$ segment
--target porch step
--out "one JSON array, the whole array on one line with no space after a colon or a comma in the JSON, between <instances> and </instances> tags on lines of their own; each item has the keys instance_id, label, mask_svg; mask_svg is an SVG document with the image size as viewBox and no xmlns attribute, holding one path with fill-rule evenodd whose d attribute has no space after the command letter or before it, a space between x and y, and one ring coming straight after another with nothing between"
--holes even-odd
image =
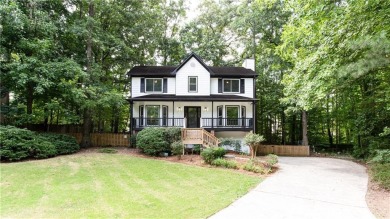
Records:
<instances>
[{"instance_id":1,"label":"porch step","mask_svg":"<svg viewBox=\"0 0 390 219\"><path fill-rule=\"evenodd\" d=\"M204 146L205 147L209 147L216 146L220 143L219 142L218 138L213 135L209 132L202 128L182 128L181 132L182 140L184 144L200 144Z\"/></svg>"}]
</instances>

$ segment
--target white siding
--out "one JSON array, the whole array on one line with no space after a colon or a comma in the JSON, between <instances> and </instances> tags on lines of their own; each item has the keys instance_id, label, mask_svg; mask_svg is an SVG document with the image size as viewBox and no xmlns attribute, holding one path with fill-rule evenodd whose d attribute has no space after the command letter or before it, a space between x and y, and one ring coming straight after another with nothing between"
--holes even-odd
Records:
<instances>
[{"instance_id":1,"label":"white siding","mask_svg":"<svg viewBox=\"0 0 390 219\"><path fill-rule=\"evenodd\" d=\"M253 92L253 78L245 78L245 93L234 93L233 95L243 96L244 97L252 98L254 97ZM211 94L219 94L224 95L224 93L218 93L218 78L211 78ZM232 93L228 93L225 95L232 95Z\"/></svg>"},{"instance_id":2,"label":"white siding","mask_svg":"<svg viewBox=\"0 0 390 219\"><path fill-rule=\"evenodd\" d=\"M176 77L176 95L193 95L206 96L210 95L210 73L193 57L177 72ZM188 92L188 77L190 76L197 76L198 78L198 92L196 93L192 92Z\"/></svg>"},{"instance_id":3,"label":"white siding","mask_svg":"<svg viewBox=\"0 0 390 219\"><path fill-rule=\"evenodd\" d=\"M140 82L141 77L132 77L132 81L131 92L132 97L145 96L143 95L152 94L150 93L141 93L140 90ZM175 78L167 78L167 82L168 86L167 93L158 93L161 94L175 94L175 86L176 86L175 82Z\"/></svg>"}]
</instances>

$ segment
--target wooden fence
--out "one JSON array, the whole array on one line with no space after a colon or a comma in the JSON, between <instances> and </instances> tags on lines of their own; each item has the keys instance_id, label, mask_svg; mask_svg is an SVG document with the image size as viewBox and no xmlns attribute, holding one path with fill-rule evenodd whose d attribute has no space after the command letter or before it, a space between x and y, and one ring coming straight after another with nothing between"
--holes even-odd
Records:
<instances>
[{"instance_id":1,"label":"wooden fence","mask_svg":"<svg viewBox=\"0 0 390 219\"><path fill-rule=\"evenodd\" d=\"M261 145L259 149L258 147L257 154L261 155L272 154L270 153L275 154L279 156L310 156L310 150L309 146L305 146L285 145Z\"/></svg>"},{"instance_id":2,"label":"wooden fence","mask_svg":"<svg viewBox=\"0 0 390 219\"><path fill-rule=\"evenodd\" d=\"M94 146L129 146L130 144L130 134L126 133L91 133L91 145ZM82 133L67 133L67 135L70 135L76 138L77 142L80 143L82 138Z\"/></svg>"}]
</instances>

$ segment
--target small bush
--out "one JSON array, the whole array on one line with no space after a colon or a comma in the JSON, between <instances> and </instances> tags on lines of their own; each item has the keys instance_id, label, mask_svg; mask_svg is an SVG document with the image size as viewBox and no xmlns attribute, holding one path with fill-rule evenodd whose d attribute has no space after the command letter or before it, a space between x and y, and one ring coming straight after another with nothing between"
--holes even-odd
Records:
<instances>
[{"instance_id":1,"label":"small bush","mask_svg":"<svg viewBox=\"0 0 390 219\"><path fill-rule=\"evenodd\" d=\"M193 153L198 154L200 154L201 149L202 145L198 144L197 144L195 145L194 145L193 149Z\"/></svg>"},{"instance_id":2,"label":"small bush","mask_svg":"<svg viewBox=\"0 0 390 219\"><path fill-rule=\"evenodd\" d=\"M390 190L390 163L375 163L371 165L371 170L373 178L376 181L384 188L388 190Z\"/></svg>"},{"instance_id":3,"label":"small bush","mask_svg":"<svg viewBox=\"0 0 390 219\"><path fill-rule=\"evenodd\" d=\"M164 128L145 128L137 134L137 138L136 139L137 143L137 147L141 149L145 154L152 156L157 156L159 153L164 152L170 151L170 145L168 141L166 139L165 132Z\"/></svg>"},{"instance_id":4,"label":"small bush","mask_svg":"<svg viewBox=\"0 0 390 219\"><path fill-rule=\"evenodd\" d=\"M278 163L278 156L274 154L271 154L267 155L265 159L266 159L265 161L267 166L269 167L273 167L274 165Z\"/></svg>"},{"instance_id":5,"label":"small bush","mask_svg":"<svg viewBox=\"0 0 390 219\"><path fill-rule=\"evenodd\" d=\"M173 142L171 145L172 154L175 155L179 155L179 156L183 154L184 147L184 143L183 145L182 141L175 141L177 142Z\"/></svg>"},{"instance_id":6,"label":"small bush","mask_svg":"<svg viewBox=\"0 0 390 219\"><path fill-rule=\"evenodd\" d=\"M132 148L136 148L137 146L137 140L136 142L137 135L133 134L135 135L131 135L130 138L130 147Z\"/></svg>"},{"instance_id":7,"label":"small bush","mask_svg":"<svg viewBox=\"0 0 390 219\"><path fill-rule=\"evenodd\" d=\"M216 158L221 158L226 154L226 150L220 147L211 147L206 149L201 152L201 156L206 163L211 164L213 160L218 159Z\"/></svg>"},{"instance_id":8,"label":"small bush","mask_svg":"<svg viewBox=\"0 0 390 219\"><path fill-rule=\"evenodd\" d=\"M241 152L241 142L240 140L236 140L232 138L221 138L220 141L220 145L222 146L226 146L233 147L235 152Z\"/></svg>"},{"instance_id":9,"label":"small bush","mask_svg":"<svg viewBox=\"0 0 390 219\"><path fill-rule=\"evenodd\" d=\"M214 160L210 163L213 164L211 165L223 167L231 169L238 169L238 166L236 162L231 160L227 160L222 158L218 158Z\"/></svg>"},{"instance_id":10,"label":"small bush","mask_svg":"<svg viewBox=\"0 0 390 219\"><path fill-rule=\"evenodd\" d=\"M179 128L169 127L171 128L163 128L166 141L171 145L173 143L181 140L181 129Z\"/></svg>"},{"instance_id":11,"label":"small bush","mask_svg":"<svg viewBox=\"0 0 390 219\"><path fill-rule=\"evenodd\" d=\"M244 170L256 173L262 173L263 171L263 170L262 166L261 166L257 164L252 160L249 160L244 166L243 168Z\"/></svg>"},{"instance_id":12,"label":"small bush","mask_svg":"<svg viewBox=\"0 0 390 219\"><path fill-rule=\"evenodd\" d=\"M102 148L98 150L100 154L101 153L110 153L111 154L119 152L118 151L112 148Z\"/></svg>"},{"instance_id":13,"label":"small bush","mask_svg":"<svg viewBox=\"0 0 390 219\"><path fill-rule=\"evenodd\" d=\"M375 155L373 157L370 161L370 163L379 163L381 164L390 163L390 149L385 149L383 150L377 150L375 151Z\"/></svg>"}]
</instances>

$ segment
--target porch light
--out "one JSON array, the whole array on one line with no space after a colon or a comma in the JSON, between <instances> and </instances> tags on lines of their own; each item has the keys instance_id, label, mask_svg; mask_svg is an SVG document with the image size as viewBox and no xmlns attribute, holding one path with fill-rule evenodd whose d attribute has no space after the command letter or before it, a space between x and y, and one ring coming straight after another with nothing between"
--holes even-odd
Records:
<instances>
[{"instance_id":1,"label":"porch light","mask_svg":"<svg viewBox=\"0 0 390 219\"><path fill-rule=\"evenodd\" d=\"M182 111L182 108L181 107L177 107L177 111Z\"/></svg>"},{"instance_id":2,"label":"porch light","mask_svg":"<svg viewBox=\"0 0 390 219\"><path fill-rule=\"evenodd\" d=\"M204 111L208 111L208 107L204 107Z\"/></svg>"}]
</instances>

